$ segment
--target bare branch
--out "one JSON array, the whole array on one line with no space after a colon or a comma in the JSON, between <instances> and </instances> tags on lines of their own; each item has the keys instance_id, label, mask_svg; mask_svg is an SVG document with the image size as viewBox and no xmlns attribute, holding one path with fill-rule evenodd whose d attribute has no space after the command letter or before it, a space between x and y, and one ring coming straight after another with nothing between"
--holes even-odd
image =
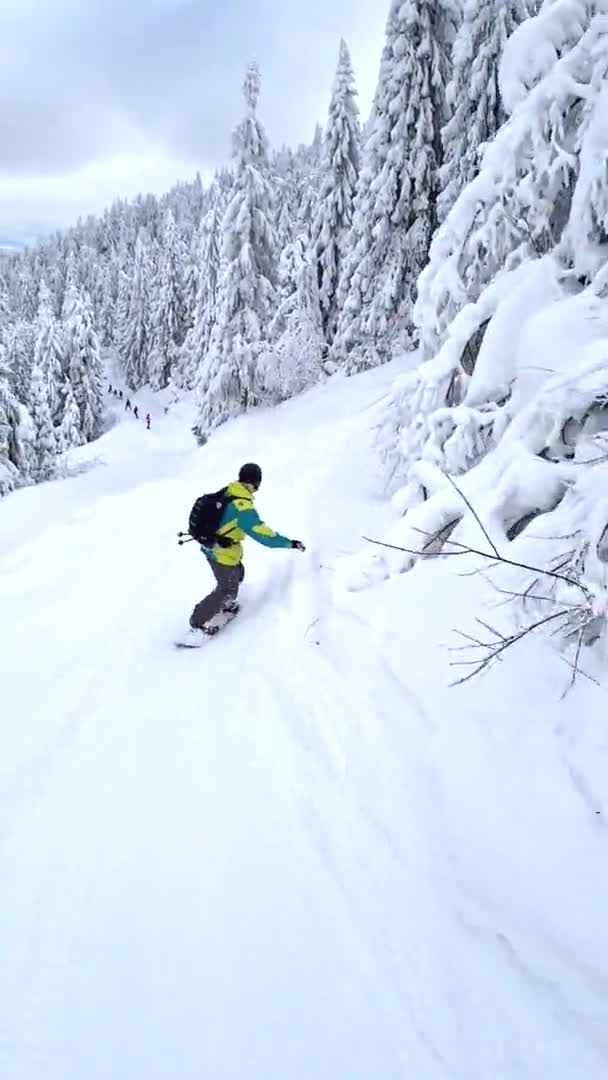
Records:
<instances>
[{"instance_id":1,"label":"bare branch","mask_svg":"<svg viewBox=\"0 0 608 1080\"><path fill-rule=\"evenodd\" d=\"M562 654L560 654L560 658L570 667L575 670L575 677L579 675L586 679L598 687L602 685L599 680L598 680L583 669L577 666L570 660ZM562 696L562 700L570 690L573 683L570 683Z\"/></svg>"},{"instance_id":2,"label":"bare branch","mask_svg":"<svg viewBox=\"0 0 608 1080\"><path fill-rule=\"evenodd\" d=\"M477 567L473 570L460 572L458 576L465 578L470 577L482 576L483 577L490 581L490 579L487 575L489 570L493 569L501 563L494 559L489 559L488 567L484 566Z\"/></svg>"},{"instance_id":3,"label":"bare branch","mask_svg":"<svg viewBox=\"0 0 608 1080\"><path fill-rule=\"evenodd\" d=\"M560 618L567 618L570 614L569 610L560 610L542 618L526 626L497 642L487 645L487 655L479 661L453 661L450 666L457 667L473 666L474 670L454 682L452 686L460 685L471 680L497 661L501 659L506 650L516 644L526 636L543 626Z\"/></svg>"},{"instance_id":4,"label":"bare branch","mask_svg":"<svg viewBox=\"0 0 608 1080\"><path fill-rule=\"evenodd\" d=\"M410 549L369 538L364 536L365 541L375 545L409 554L418 557L449 557L466 554L473 554L488 560L559 580L580 590L587 600L589 594L583 585L575 579L553 571L541 568L515 560L509 559L499 554L495 556L489 553L462 544L456 541L446 540L447 545L457 547L459 551L441 552L437 554Z\"/></svg>"},{"instance_id":5,"label":"bare branch","mask_svg":"<svg viewBox=\"0 0 608 1080\"><path fill-rule=\"evenodd\" d=\"M485 538L492 549L497 559L500 559L500 555L496 546L490 536L489 533L481 521L479 516L466 496L453 479L448 473L442 470L443 475L448 481L464 502L472 514L479 526Z\"/></svg>"},{"instance_id":6,"label":"bare branch","mask_svg":"<svg viewBox=\"0 0 608 1080\"><path fill-rule=\"evenodd\" d=\"M526 590L512 590L499 587L489 576L485 579L495 592L507 598L506 603L516 599L521 599L524 603L528 600L534 600L544 602L549 602L555 604L558 602L554 596L533 593L530 591L535 583L531 582ZM571 604L566 606L573 610L577 609L577 605ZM564 606L564 601L559 602ZM537 578L536 583L539 583Z\"/></svg>"},{"instance_id":7,"label":"bare branch","mask_svg":"<svg viewBox=\"0 0 608 1080\"><path fill-rule=\"evenodd\" d=\"M559 556L550 564L553 572L557 572L561 570L570 563L576 554L574 549L569 552L567 552L563 558Z\"/></svg>"},{"instance_id":8,"label":"bare branch","mask_svg":"<svg viewBox=\"0 0 608 1080\"><path fill-rule=\"evenodd\" d=\"M508 640L502 632L497 630L487 623L478 617L476 617L475 621L480 624L483 628L487 630L497 639L501 641Z\"/></svg>"},{"instance_id":9,"label":"bare branch","mask_svg":"<svg viewBox=\"0 0 608 1080\"><path fill-rule=\"evenodd\" d=\"M461 551L441 552L435 553L417 549L410 549L400 546L378 541L363 535L363 539L371 544L392 550L423 558L452 557L469 554L469 550L465 548Z\"/></svg>"},{"instance_id":10,"label":"bare branch","mask_svg":"<svg viewBox=\"0 0 608 1080\"><path fill-rule=\"evenodd\" d=\"M579 672L579 664L580 656L583 640L583 636L584 628L581 628L578 634L578 638L574 661L572 665L572 673L571 678L562 695L562 701L574 686Z\"/></svg>"},{"instance_id":11,"label":"bare branch","mask_svg":"<svg viewBox=\"0 0 608 1080\"><path fill-rule=\"evenodd\" d=\"M482 644L479 640L472 636L458 629L454 629L453 633L461 637L467 641L476 645L480 645ZM458 651L456 647L454 647L449 651ZM469 646L464 646L465 648Z\"/></svg>"}]
</instances>

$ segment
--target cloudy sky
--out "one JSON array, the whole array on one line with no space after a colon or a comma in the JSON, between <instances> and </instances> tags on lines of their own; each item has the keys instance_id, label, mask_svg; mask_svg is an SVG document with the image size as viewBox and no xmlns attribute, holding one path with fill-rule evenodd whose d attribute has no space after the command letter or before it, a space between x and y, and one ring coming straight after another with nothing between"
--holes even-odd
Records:
<instances>
[{"instance_id":1,"label":"cloudy sky","mask_svg":"<svg viewBox=\"0 0 608 1080\"><path fill-rule=\"evenodd\" d=\"M356 70L362 112L366 115L374 90L389 0L0 0L0 240L25 237L33 230L71 223L79 214L102 209L115 195L132 195L141 190L162 192L178 177L189 178L199 168L204 177L230 155L230 133L241 112L240 89L244 67L250 59L257 59L262 69L263 89L260 111L273 143L310 141L317 118L324 122L341 34L349 42Z\"/></svg>"}]
</instances>

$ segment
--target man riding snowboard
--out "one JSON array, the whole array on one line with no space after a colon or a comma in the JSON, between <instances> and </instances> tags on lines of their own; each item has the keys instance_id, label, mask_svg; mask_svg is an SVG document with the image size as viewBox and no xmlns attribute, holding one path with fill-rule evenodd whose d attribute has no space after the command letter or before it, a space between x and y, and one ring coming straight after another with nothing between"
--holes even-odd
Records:
<instances>
[{"instance_id":1,"label":"man riding snowboard","mask_svg":"<svg viewBox=\"0 0 608 1080\"><path fill-rule=\"evenodd\" d=\"M290 548L305 552L304 544L297 540L291 540L275 532L261 520L254 506L254 495L260 487L262 476L261 468L257 464L249 463L241 467L238 481L227 486L226 493L229 499L223 512L217 532L217 542L212 546L201 545L201 550L207 558L216 581L216 588L195 606L190 618L190 630L183 644L194 647L202 644L207 637L217 632L223 624L222 615L233 616L240 610L237 600L239 588L244 578L243 551L242 541L248 535L262 545L272 548Z\"/></svg>"}]
</instances>

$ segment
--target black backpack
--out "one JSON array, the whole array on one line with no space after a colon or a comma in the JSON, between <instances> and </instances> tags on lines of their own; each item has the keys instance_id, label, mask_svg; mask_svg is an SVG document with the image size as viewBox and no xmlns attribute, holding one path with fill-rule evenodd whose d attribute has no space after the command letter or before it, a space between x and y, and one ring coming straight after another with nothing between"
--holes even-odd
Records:
<instances>
[{"instance_id":1,"label":"black backpack","mask_svg":"<svg viewBox=\"0 0 608 1080\"><path fill-rule=\"evenodd\" d=\"M217 535L224 512L231 499L228 490L224 488L217 492L203 495L196 500L190 513L188 529L190 536L199 544L210 547L217 543L223 546L228 546L233 542Z\"/></svg>"}]
</instances>

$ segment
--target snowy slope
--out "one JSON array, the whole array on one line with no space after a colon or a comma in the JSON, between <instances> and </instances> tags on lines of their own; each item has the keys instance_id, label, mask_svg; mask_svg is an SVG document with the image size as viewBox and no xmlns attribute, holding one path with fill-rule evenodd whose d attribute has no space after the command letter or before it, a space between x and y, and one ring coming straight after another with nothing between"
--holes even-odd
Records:
<instances>
[{"instance_id":1,"label":"snowy slope","mask_svg":"<svg viewBox=\"0 0 608 1080\"><path fill-rule=\"evenodd\" d=\"M466 626L485 599L481 579L460 578L451 562L430 563L357 592L349 554L359 551L362 534L383 535L395 511L380 500L371 443L395 365L347 381L338 379L270 413L252 414L222 428L202 451L194 447L186 405L154 420L150 433L129 418L77 456L98 464L75 478L20 491L0 504L0 653L2 705L0 767L0 1076L9 1080L339 1080L580 1080L608 1076L608 748L606 691L583 682L561 703L567 670L544 642L534 642L479 682L449 690L451 629ZM248 546L242 617L201 652L178 653L170 646L211 577L194 545L179 550L174 541L195 495L228 481L245 459L260 460L266 473L258 505L270 524L309 543L306 556Z\"/></svg>"}]
</instances>

